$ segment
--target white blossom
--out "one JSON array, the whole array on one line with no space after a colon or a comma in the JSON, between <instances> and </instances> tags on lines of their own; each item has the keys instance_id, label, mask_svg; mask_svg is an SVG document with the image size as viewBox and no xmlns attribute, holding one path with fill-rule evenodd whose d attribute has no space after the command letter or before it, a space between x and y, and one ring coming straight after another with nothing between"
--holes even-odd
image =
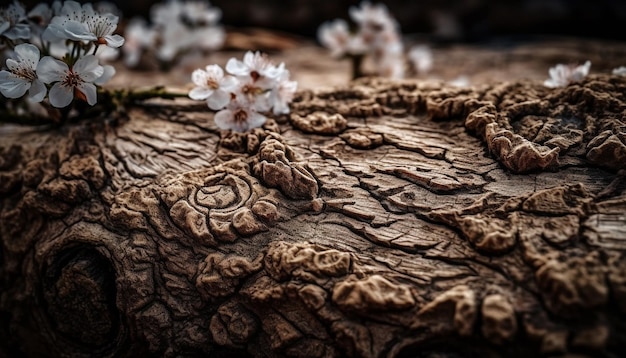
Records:
<instances>
[{"instance_id":1,"label":"white blossom","mask_svg":"<svg viewBox=\"0 0 626 358\"><path fill-rule=\"evenodd\" d=\"M159 36L159 47L157 51L157 56L160 60L168 62L172 60L178 55L186 51L207 50L213 50L222 46L225 39L225 33L222 27L215 25L221 17L221 10L210 6L208 2L193 1L185 2L174 0L163 4L156 4L151 9L151 19Z\"/></svg>"},{"instance_id":2,"label":"white blossom","mask_svg":"<svg viewBox=\"0 0 626 358\"><path fill-rule=\"evenodd\" d=\"M408 57L414 68L415 68L416 72L421 74L426 73L430 71L433 65L433 55L431 50L429 46L423 45L419 45L411 48L408 53Z\"/></svg>"},{"instance_id":3,"label":"white blossom","mask_svg":"<svg viewBox=\"0 0 626 358\"><path fill-rule=\"evenodd\" d=\"M192 81L196 86L189 92L189 97L195 100L206 100L209 108L216 110L222 109L228 104L231 99L231 93L237 84L237 80L231 76L225 76L221 67L217 65L208 65L205 70L199 69L195 70L192 74Z\"/></svg>"},{"instance_id":4,"label":"white blossom","mask_svg":"<svg viewBox=\"0 0 626 358\"><path fill-rule=\"evenodd\" d=\"M366 1L360 3L360 7L351 7L349 11L352 19L358 26L358 31L356 35L361 38L363 42L368 48L370 53L376 54L382 52L389 52L388 46L398 47L402 47L398 24L388 11L386 6L382 4L373 5Z\"/></svg>"},{"instance_id":5,"label":"white blossom","mask_svg":"<svg viewBox=\"0 0 626 358\"><path fill-rule=\"evenodd\" d=\"M221 10L215 7L212 7L208 1L187 1L182 4L181 15L184 21L187 21L195 26L211 26L216 24L221 18L222 14Z\"/></svg>"},{"instance_id":6,"label":"white blossom","mask_svg":"<svg viewBox=\"0 0 626 358\"><path fill-rule=\"evenodd\" d=\"M283 63L276 67L267 56L249 51L244 56L243 62L232 57L227 63L226 68L229 74L225 74L221 67L217 65L206 66L205 70L199 69L192 73L192 80L196 86L189 92L189 97L196 100L206 100L209 107L214 110L219 110L214 117L216 125L222 129L228 129L240 132L261 126L266 120L265 114L271 111L276 115L289 113L289 104L293 99L298 83L290 80L290 73Z\"/></svg>"},{"instance_id":7,"label":"white blossom","mask_svg":"<svg viewBox=\"0 0 626 358\"><path fill-rule=\"evenodd\" d=\"M15 59L7 59L6 63L9 70L0 71L0 91L6 98L20 98L29 90L29 98L36 102L41 102L45 97L47 90L45 86L38 77L36 71L40 58L40 52L38 48L31 44L21 44L16 46L14 50L16 57Z\"/></svg>"},{"instance_id":8,"label":"white blossom","mask_svg":"<svg viewBox=\"0 0 626 358\"><path fill-rule=\"evenodd\" d=\"M153 46L156 41L156 31L148 26L143 18L134 18L129 21L126 27L124 35L125 37L125 43L123 47L124 57L124 61L127 66L132 67L136 66L139 62L142 54L144 50Z\"/></svg>"},{"instance_id":9,"label":"white blossom","mask_svg":"<svg viewBox=\"0 0 626 358\"><path fill-rule=\"evenodd\" d=\"M354 36L350 33L347 22L341 19L335 19L335 20L323 23L318 29L317 36L320 43L331 51L331 56L336 57L340 57L346 54L354 55L364 53L366 50L361 37Z\"/></svg>"},{"instance_id":10,"label":"white blossom","mask_svg":"<svg viewBox=\"0 0 626 358\"><path fill-rule=\"evenodd\" d=\"M273 81L277 78L281 71L277 67L273 65L267 56L262 54L258 51L254 53L249 50L244 56L243 61L240 61L235 58L231 58L226 65L226 69L229 73L239 77L245 77L250 76L254 82L258 82L257 85L261 87L267 88L273 85Z\"/></svg>"},{"instance_id":11,"label":"white blossom","mask_svg":"<svg viewBox=\"0 0 626 358\"><path fill-rule=\"evenodd\" d=\"M397 26L397 22L395 20L390 14L384 4L380 4L372 5L369 1L365 1L360 4L360 7L356 7L352 6L349 11L350 16L354 22L367 31L374 31L378 32L391 30L394 31Z\"/></svg>"},{"instance_id":12,"label":"white blossom","mask_svg":"<svg viewBox=\"0 0 626 358\"><path fill-rule=\"evenodd\" d=\"M203 27L197 28L191 31L190 36L190 43L189 47L194 47L198 49L205 50L215 50L221 48L225 41L226 35L224 30L222 27L213 26L209 27Z\"/></svg>"},{"instance_id":13,"label":"white blossom","mask_svg":"<svg viewBox=\"0 0 626 358\"><path fill-rule=\"evenodd\" d=\"M189 48L191 41L190 32L182 23L172 22L171 24L160 31L160 40L161 44L157 51L157 56L160 60L168 62L173 60L182 50Z\"/></svg>"},{"instance_id":14,"label":"white blossom","mask_svg":"<svg viewBox=\"0 0 626 358\"><path fill-rule=\"evenodd\" d=\"M254 77L250 76L237 76L237 85L233 93L237 102L239 102L241 106L246 106L256 111L262 112L267 111L271 108L270 95L270 91L276 84L276 82L267 80L261 81L255 81ZM264 84L264 86L260 86L260 84Z\"/></svg>"},{"instance_id":15,"label":"white blossom","mask_svg":"<svg viewBox=\"0 0 626 358\"><path fill-rule=\"evenodd\" d=\"M96 56L92 55L88 55L78 59L78 60L71 68L65 63L49 56L43 57L40 62L37 68L37 73L40 79L45 83L50 84L54 83L49 93L50 104L55 107L62 108L70 104L72 100L75 96L80 99L85 101L90 105L94 105L97 101L97 93L95 83L100 81L105 74L105 68L99 64Z\"/></svg>"},{"instance_id":16,"label":"white blossom","mask_svg":"<svg viewBox=\"0 0 626 358\"><path fill-rule=\"evenodd\" d=\"M290 81L290 72L284 68L284 63L281 63L278 67L280 71L276 86L272 90L270 93L270 101L274 115L283 114L288 114L290 111L289 104L292 100L297 89L297 81Z\"/></svg>"},{"instance_id":17,"label":"white blossom","mask_svg":"<svg viewBox=\"0 0 626 358\"><path fill-rule=\"evenodd\" d=\"M339 19L322 24L318 30L318 39L322 45L330 49L332 56L339 57L346 55L355 56L366 55L373 65L375 71L379 75L395 78L400 78L404 76L404 48L397 21L391 16L385 5L380 4L374 5L367 1L363 1L358 7L350 7L350 16L357 26L357 30L354 34L349 31L348 24L343 20ZM354 62L353 66L360 66L360 62ZM357 74L359 69L355 69Z\"/></svg>"},{"instance_id":18,"label":"white blossom","mask_svg":"<svg viewBox=\"0 0 626 358\"><path fill-rule=\"evenodd\" d=\"M549 72L550 78L543 82L545 86L550 88L565 87L572 83L579 82L586 77L589 71L591 65L591 61L586 61L583 65L577 66L571 66L560 64L558 64L554 67L550 68Z\"/></svg>"},{"instance_id":19,"label":"white blossom","mask_svg":"<svg viewBox=\"0 0 626 358\"><path fill-rule=\"evenodd\" d=\"M618 76L626 76L626 66L621 66L612 70L612 74Z\"/></svg>"},{"instance_id":20,"label":"white blossom","mask_svg":"<svg viewBox=\"0 0 626 358\"><path fill-rule=\"evenodd\" d=\"M4 36L10 40L27 39L30 37L30 28L27 23L23 23L27 19L24 7L15 0L12 4L5 8L0 9L0 36Z\"/></svg>"},{"instance_id":21,"label":"white blossom","mask_svg":"<svg viewBox=\"0 0 626 358\"><path fill-rule=\"evenodd\" d=\"M53 42L58 40L67 39L75 41L89 41L98 44L104 44L110 47L117 48L123 45L124 41L124 37L112 33L116 30L119 18L111 13L104 14L97 13L89 3L82 5L74 1L65 1L60 15L53 17L43 36L44 40Z\"/></svg>"},{"instance_id":22,"label":"white blossom","mask_svg":"<svg viewBox=\"0 0 626 358\"><path fill-rule=\"evenodd\" d=\"M239 132L244 132L250 129L259 127L263 125L267 118L253 109L241 104L236 101L231 101L226 109L220 111L215 114L214 120L217 126L221 129L226 130L230 129Z\"/></svg>"},{"instance_id":23,"label":"white blossom","mask_svg":"<svg viewBox=\"0 0 626 358\"><path fill-rule=\"evenodd\" d=\"M46 3L40 3L36 6L30 11L29 11L27 16L30 21L35 24L39 27L42 28L48 25L53 17L60 13L62 4L58 1L55 1L52 6Z\"/></svg>"}]
</instances>

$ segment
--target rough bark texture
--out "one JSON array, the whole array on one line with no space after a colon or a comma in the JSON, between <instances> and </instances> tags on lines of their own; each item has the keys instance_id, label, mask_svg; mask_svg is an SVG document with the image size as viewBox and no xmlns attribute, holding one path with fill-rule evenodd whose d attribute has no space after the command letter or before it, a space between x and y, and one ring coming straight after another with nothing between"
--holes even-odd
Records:
<instances>
[{"instance_id":1,"label":"rough bark texture","mask_svg":"<svg viewBox=\"0 0 626 358\"><path fill-rule=\"evenodd\" d=\"M460 89L431 84L366 80L333 90L299 92L289 116L276 118L248 134L220 133L206 109L183 102L133 110L128 121L117 123L82 123L55 129L3 130L0 156L0 352L7 354L82 356L198 355L328 357L445 357L550 356L568 354L617 357L626 343L626 128L626 78L593 75L582 83L550 91L536 82L505 83Z\"/></svg>"}]
</instances>

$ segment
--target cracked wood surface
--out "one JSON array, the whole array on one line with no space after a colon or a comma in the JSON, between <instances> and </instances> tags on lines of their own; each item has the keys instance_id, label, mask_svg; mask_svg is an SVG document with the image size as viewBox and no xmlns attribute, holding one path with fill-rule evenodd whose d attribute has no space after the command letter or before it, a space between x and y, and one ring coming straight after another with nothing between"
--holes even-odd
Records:
<instances>
[{"instance_id":1,"label":"cracked wood surface","mask_svg":"<svg viewBox=\"0 0 626 358\"><path fill-rule=\"evenodd\" d=\"M507 82L461 89L434 84L363 80L341 88L299 92L290 115L269 120L264 127L245 134L220 133L203 105L159 103L131 111L129 121L81 123L56 129L3 129L0 157L0 352L7 354L70 356L156 356L377 357L550 356L570 354L616 357L626 342L626 133L626 78L592 75L582 83L551 91L534 82Z\"/></svg>"}]
</instances>

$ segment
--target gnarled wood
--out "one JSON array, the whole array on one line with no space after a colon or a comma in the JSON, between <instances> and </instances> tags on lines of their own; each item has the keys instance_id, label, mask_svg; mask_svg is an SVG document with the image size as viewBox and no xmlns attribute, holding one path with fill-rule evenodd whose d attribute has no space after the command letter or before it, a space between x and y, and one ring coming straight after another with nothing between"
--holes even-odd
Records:
<instances>
[{"instance_id":1,"label":"gnarled wood","mask_svg":"<svg viewBox=\"0 0 626 358\"><path fill-rule=\"evenodd\" d=\"M270 120L263 128L242 134L220 132L212 122L212 114L181 102L133 110L124 123L82 123L55 129L4 130L0 153L0 334L5 337L0 346L6 354L71 356L206 355L294 356L299 357L525 356L573 354L617 356L626 342L626 189L625 78L592 76L582 83L551 91L534 82L503 83L461 89L432 84L366 80L333 90L300 92L290 115Z\"/></svg>"}]
</instances>

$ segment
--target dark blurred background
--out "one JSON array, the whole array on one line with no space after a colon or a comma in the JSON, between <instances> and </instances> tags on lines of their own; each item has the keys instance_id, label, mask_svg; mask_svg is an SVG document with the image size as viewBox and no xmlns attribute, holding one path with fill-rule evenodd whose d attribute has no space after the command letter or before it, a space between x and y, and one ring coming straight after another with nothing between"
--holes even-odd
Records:
<instances>
[{"instance_id":1,"label":"dark blurred background","mask_svg":"<svg viewBox=\"0 0 626 358\"><path fill-rule=\"evenodd\" d=\"M619 40L626 40L626 0L469 0L465 1L451 0L389 0L383 1L401 25L402 32L406 34L426 34L443 41L479 41L496 36L531 37L537 35L559 35ZM336 18L348 19L348 7L356 5L361 1L337 0L258 0L252 1L230 0L213 0L209 3L223 10L222 24L235 27L261 27L314 37L319 23ZM150 6L156 1L142 0L109 0L117 5L127 18L138 15L148 18ZM31 6L38 1L28 0L23 2Z\"/></svg>"}]
</instances>

